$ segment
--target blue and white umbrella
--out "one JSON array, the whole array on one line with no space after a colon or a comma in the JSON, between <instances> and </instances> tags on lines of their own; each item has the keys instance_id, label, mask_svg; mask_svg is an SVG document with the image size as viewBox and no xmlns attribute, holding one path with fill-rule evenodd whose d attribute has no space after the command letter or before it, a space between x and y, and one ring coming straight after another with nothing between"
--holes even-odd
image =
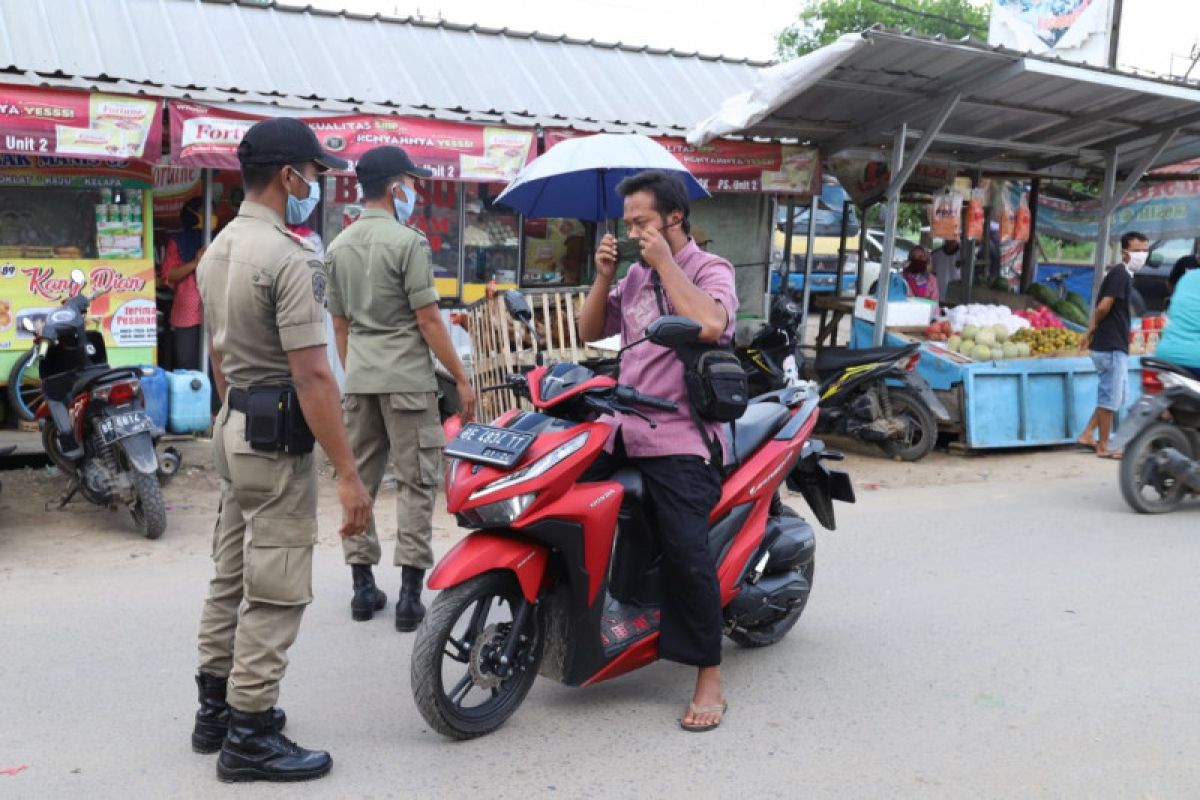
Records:
<instances>
[{"instance_id":1,"label":"blue and white umbrella","mask_svg":"<svg viewBox=\"0 0 1200 800\"><path fill-rule=\"evenodd\" d=\"M645 170L661 170L676 174L683 180L690 199L709 198L709 193L685 167L661 145L646 136L635 134L597 134L565 140L525 166L496 200L528 217L560 217L599 221L622 217L624 200L616 191L617 184L625 178Z\"/></svg>"}]
</instances>

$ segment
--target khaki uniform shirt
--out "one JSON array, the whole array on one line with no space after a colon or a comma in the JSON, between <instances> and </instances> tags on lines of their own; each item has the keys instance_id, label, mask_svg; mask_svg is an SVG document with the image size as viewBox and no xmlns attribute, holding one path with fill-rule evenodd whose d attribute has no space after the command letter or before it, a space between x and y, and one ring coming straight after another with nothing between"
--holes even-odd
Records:
<instances>
[{"instance_id":1,"label":"khaki uniform shirt","mask_svg":"<svg viewBox=\"0 0 1200 800\"><path fill-rule=\"evenodd\" d=\"M415 310L439 301L424 234L399 223L390 212L367 208L356 221L335 238L327 250L327 262L330 279L328 308L331 314L349 320L345 390L347 394L425 393L438 390L431 354L419 330Z\"/></svg>"},{"instance_id":2,"label":"khaki uniform shirt","mask_svg":"<svg viewBox=\"0 0 1200 800\"><path fill-rule=\"evenodd\" d=\"M221 357L221 369L230 387L247 388L254 385L287 384L292 380L287 351L326 345L325 302L327 279L324 265L307 241L291 233L277 214L259 203L243 201L237 217L214 239L196 270L207 328Z\"/></svg>"}]
</instances>

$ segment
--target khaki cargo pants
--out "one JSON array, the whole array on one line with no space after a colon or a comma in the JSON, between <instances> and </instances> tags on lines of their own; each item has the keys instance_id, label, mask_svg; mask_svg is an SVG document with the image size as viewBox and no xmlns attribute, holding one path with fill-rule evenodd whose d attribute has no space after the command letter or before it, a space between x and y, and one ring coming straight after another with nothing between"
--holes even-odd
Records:
<instances>
[{"instance_id":1,"label":"khaki cargo pants","mask_svg":"<svg viewBox=\"0 0 1200 800\"><path fill-rule=\"evenodd\" d=\"M371 394L347 394L343 400L344 420L360 477L372 498L376 497L390 456L397 482L397 537L393 564L427 569L433 565L432 536L432 518L437 494L442 450L445 440L439 417L436 392L423 393ZM342 539L346 564L379 564L381 557L381 548L373 518L364 534Z\"/></svg>"},{"instance_id":2,"label":"khaki cargo pants","mask_svg":"<svg viewBox=\"0 0 1200 800\"><path fill-rule=\"evenodd\" d=\"M214 427L215 465L221 479L220 509L214 533L213 556L215 571L203 609L199 635L199 659L201 671L228 678L227 702L245 713L264 711L277 704L279 685L288 663L287 651L296 638L305 607L312 601L312 555L317 533L317 476L313 455L298 456L253 450L245 440L245 416L225 405Z\"/></svg>"}]
</instances>

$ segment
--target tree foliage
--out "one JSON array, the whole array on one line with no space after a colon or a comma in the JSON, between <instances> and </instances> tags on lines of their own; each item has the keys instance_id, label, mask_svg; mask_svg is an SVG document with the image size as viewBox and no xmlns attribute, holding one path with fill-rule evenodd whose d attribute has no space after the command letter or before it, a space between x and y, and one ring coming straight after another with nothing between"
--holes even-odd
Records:
<instances>
[{"instance_id":1,"label":"tree foliage","mask_svg":"<svg viewBox=\"0 0 1200 800\"><path fill-rule=\"evenodd\" d=\"M949 39L958 39L971 35L978 39L986 39L991 4L979 5L979 0L805 0L798 21L776 34L777 54L784 60L802 55L831 43L843 34L860 31L877 24L930 36L943 35Z\"/></svg>"}]
</instances>

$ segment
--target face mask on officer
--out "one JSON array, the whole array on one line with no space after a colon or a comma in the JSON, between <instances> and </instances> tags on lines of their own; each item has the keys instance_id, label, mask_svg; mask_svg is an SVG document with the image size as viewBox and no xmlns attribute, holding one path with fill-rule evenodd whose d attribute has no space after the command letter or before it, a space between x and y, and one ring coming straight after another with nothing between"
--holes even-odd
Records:
<instances>
[{"instance_id":1,"label":"face mask on officer","mask_svg":"<svg viewBox=\"0 0 1200 800\"><path fill-rule=\"evenodd\" d=\"M286 220L288 224L297 225L302 223L309 218L315 209L320 199L320 185L318 179L309 180L295 168L287 168L302 182L307 184L309 190L306 198L297 198L289 192L287 197Z\"/></svg>"},{"instance_id":2,"label":"face mask on officer","mask_svg":"<svg viewBox=\"0 0 1200 800\"><path fill-rule=\"evenodd\" d=\"M404 223L414 213L416 198L416 193L414 189L403 183L398 183L392 188L399 187L405 197L403 199L396 197L393 191L392 199L395 211L398 221Z\"/></svg>"}]
</instances>

